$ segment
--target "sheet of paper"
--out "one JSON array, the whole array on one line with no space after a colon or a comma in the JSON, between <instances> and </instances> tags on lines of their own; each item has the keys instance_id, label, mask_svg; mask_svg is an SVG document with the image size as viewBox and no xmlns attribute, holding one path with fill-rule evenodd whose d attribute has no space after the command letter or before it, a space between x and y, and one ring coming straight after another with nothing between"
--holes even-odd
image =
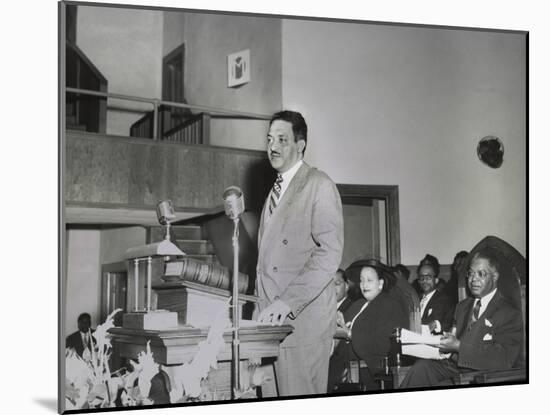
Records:
<instances>
[{"instance_id":1,"label":"sheet of paper","mask_svg":"<svg viewBox=\"0 0 550 415\"><path fill-rule=\"evenodd\" d=\"M445 358L445 356L441 355L438 348L431 346L423 344L408 344L406 345L402 345L402 354L407 355L413 356L426 359L441 360Z\"/></svg>"},{"instance_id":2,"label":"sheet of paper","mask_svg":"<svg viewBox=\"0 0 550 415\"><path fill-rule=\"evenodd\" d=\"M401 342L404 346L404 344L420 344L435 345L439 345L440 343L441 336L434 336L430 334L422 334L416 333L406 329L401 329Z\"/></svg>"},{"instance_id":3,"label":"sheet of paper","mask_svg":"<svg viewBox=\"0 0 550 415\"><path fill-rule=\"evenodd\" d=\"M431 334L430 330L428 325L421 325L421 332L422 336L430 336Z\"/></svg>"}]
</instances>

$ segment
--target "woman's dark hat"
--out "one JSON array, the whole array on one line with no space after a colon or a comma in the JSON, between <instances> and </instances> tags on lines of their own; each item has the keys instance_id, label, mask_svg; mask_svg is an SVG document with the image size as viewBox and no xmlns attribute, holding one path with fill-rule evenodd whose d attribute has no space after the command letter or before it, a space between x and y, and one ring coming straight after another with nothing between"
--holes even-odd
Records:
<instances>
[{"instance_id":1,"label":"woman's dark hat","mask_svg":"<svg viewBox=\"0 0 550 415\"><path fill-rule=\"evenodd\" d=\"M364 267L368 267L372 268L376 270L380 278L385 281L384 286L388 289L392 287L396 282L396 278L391 268L384 264L378 260L374 259L362 259L352 263L345 271L346 276L348 279L358 283L360 282L360 275L361 271Z\"/></svg>"}]
</instances>

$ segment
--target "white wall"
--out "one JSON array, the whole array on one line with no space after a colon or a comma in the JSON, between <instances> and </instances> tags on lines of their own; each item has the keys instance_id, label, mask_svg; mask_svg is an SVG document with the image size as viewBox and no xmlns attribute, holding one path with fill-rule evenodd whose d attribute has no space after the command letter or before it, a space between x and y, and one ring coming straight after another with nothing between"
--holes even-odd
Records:
<instances>
[{"instance_id":1,"label":"white wall","mask_svg":"<svg viewBox=\"0 0 550 415\"><path fill-rule=\"evenodd\" d=\"M77 318L82 312L87 312L91 315L93 328L97 325L99 313L100 281L100 230L77 229L67 231L67 275L65 325L65 336L77 330Z\"/></svg>"},{"instance_id":2,"label":"white wall","mask_svg":"<svg viewBox=\"0 0 550 415\"><path fill-rule=\"evenodd\" d=\"M107 229L71 229L67 231L67 254L68 262L67 266L66 311L65 316L66 328L65 336L77 330L77 318L80 313L87 312L91 314L93 327L100 323L99 319L101 295L101 265L123 261L126 250L131 247L145 244L146 238L146 232L144 227L130 227Z\"/></svg>"},{"instance_id":3,"label":"white wall","mask_svg":"<svg viewBox=\"0 0 550 415\"><path fill-rule=\"evenodd\" d=\"M79 6L77 14L77 44L97 67L108 81L108 92L161 99L163 35L163 12L159 11L104 7ZM129 136L129 126L144 115L132 113L109 110L107 116L107 134ZM108 105L121 106L148 111L153 110L151 105L127 101L122 101L109 99Z\"/></svg>"},{"instance_id":4,"label":"white wall","mask_svg":"<svg viewBox=\"0 0 550 415\"><path fill-rule=\"evenodd\" d=\"M414 264L429 251L445 263L451 262L456 251L470 248L488 233L508 241L524 255L526 250L526 222L525 49L523 37L517 34L495 33L376 25L311 22L284 20L282 28L282 52L283 107L303 111L310 129L306 160L324 170L338 183L399 185L402 263ZM477 141L485 135L497 135L505 143L505 158L502 168L494 170L480 163L476 155Z\"/></svg>"},{"instance_id":5,"label":"white wall","mask_svg":"<svg viewBox=\"0 0 550 415\"><path fill-rule=\"evenodd\" d=\"M162 56L165 56L184 42L184 26L186 13L181 12L171 11L163 11L163 50Z\"/></svg>"},{"instance_id":6,"label":"white wall","mask_svg":"<svg viewBox=\"0 0 550 415\"><path fill-rule=\"evenodd\" d=\"M185 64L185 96L189 103L219 108L270 115L281 109L281 19L241 16L186 13L184 27L186 51ZM267 132L267 121L212 119L211 129L211 144L232 147L265 150L265 139ZM251 81L247 84L234 88L227 87L227 55L250 48Z\"/></svg>"},{"instance_id":7,"label":"white wall","mask_svg":"<svg viewBox=\"0 0 550 415\"><path fill-rule=\"evenodd\" d=\"M126 251L128 248L142 245L146 243L146 231L145 227L135 226L130 227L107 229L102 230L100 241L101 245L100 256L101 264L106 264L123 261Z\"/></svg>"}]
</instances>

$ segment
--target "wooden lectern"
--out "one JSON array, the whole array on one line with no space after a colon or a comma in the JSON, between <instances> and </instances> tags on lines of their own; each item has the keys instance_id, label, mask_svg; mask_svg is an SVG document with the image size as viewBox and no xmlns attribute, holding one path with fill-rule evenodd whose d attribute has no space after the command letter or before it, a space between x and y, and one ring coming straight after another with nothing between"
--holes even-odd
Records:
<instances>
[{"instance_id":1,"label":"wooden lectern","mask_svg":"<svg viewBox=\"0 0 550 415\"><path fill-rule=\"evenodd\" d=\"M138 280L138 260L147 260L147 306L145 310L135 310L124 315L123 326L110 329L111 343L113 348L111 370L116 370L122 367L130 367L128 359L137 360L138 354L145 351L149 341L153 358L171 378L172 371L176 366L191 362L199 350L198 344L206 339L212 319L227 309L227 322L224 334L224 348L217 356L218 362L217 369L211 369L207 380L215 385L217 399L231 399L232 383L232 340L233 334L230 323L228 298L231 294L229 290L205 285L193 281L209 280L202 273L210 277L208 265L195 270L191 281L185 280L189 275L183 274L177 277L163 278L165 282L152 286L151 257L163 257L173 262L175 256L185 261L186 256L167 240L160 243L133 248L127 251L128 266L133 267L136 281ZM293 329L291 325L275 326L261 324L248 320L240 320L238 333L240 350L238 372L239 384L244 391L253 386L250 378L261 362L266 375L272 380L262 386L262 397L277 397L276 376L273 363L279 355L279 345ZM258 297L241 294L238 301L241 307L247 302L256 302ZM135 301L138 305L138 282L135 283Z\"/></svg>"},{"instance_id":2,"label":"wooden lectern","mask_svg":"<svg viewBox=\"0 0 550 415\"><path fill-rule=\"evenodd\" d=\"M147 342L150 341L150 345L155 361L163 365L163 369L170 375L170 366L183 364L191 361L198 351L198 343L206 339L209 328L195 328L188 326L181 326L176 329L170 330L150 330L128 329L117 327L110 329L112 336L113 353L112 370L125 366L125 359L137 359L138 354L146 349ZM241 385L246 389L251 386L250 377L252 369L250 362L260 359L264 362L271 363L278 357L280 343L293 329L291 325L275 326L257 325L250 321L244 321L240 329L240 337ZM216 386L217 392L221 399L230 399L231 393L231 384L232 334L230 328L224 332L225 345L222 351L218 356L218 368L210 371L209 378ZM278 396L274 383L262 388L262 397L268 397ZM269 371L268 376L275 380L273 365L268 365Z\"/></svg>"}]
</instances>

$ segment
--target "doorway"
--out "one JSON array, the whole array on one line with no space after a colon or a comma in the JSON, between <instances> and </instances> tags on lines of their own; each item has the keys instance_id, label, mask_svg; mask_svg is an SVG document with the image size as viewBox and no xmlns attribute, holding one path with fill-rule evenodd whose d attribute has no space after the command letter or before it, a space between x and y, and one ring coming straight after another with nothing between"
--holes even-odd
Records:
<instances>
[{"instance_id":1,"label":"doorway","mask_svg":"<svg viewBox=\"0 0 550 415\"><path fill-rule=\"evenodd\" d=\"M163 58L162 75L162 100L181 103L187 103L184 96L185 56L185 45L182 44L169 53ZM166 107L162 106L159 109L160 121L162 126L161 131L163 135L175 127L182 124L191 114L191 111L187 108Z\"/></svg>"},{"instance_id":2,"label":"doorway","mask_svg":"<svg viewBox=\"0 0 550 415\"><path fill-rule=\"evenodd\" d=\"M337 184L341 196L344 216L344 250L341 265L344 269L358 259L374 258L392 266L400 263L400 240L398 186L390 185L361 185Z\"/></svg>"}]
</instances>

